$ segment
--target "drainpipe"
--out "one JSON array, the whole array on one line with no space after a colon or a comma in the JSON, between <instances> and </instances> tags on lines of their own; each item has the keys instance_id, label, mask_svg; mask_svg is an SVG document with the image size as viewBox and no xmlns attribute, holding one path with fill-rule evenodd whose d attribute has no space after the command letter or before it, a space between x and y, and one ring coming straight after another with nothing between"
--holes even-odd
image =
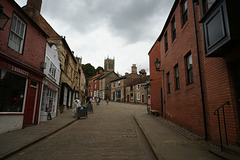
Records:
<instances>
[{"instance_id":1,"label":"drainpipe","mask_svg":"<svg viewBox=\"0 0 240 160\"><path fill-rule=\"evenodd\" d=\"M198 60L199 72L200 80L201 94L202 98L203 114L204 121L205 135L205 141L209 140L208 139L207 121L206 118L206 110L205 101L203 87L202 74L201 70L200 55L199 48L198 39L197 30L196 17L195 12L194 3L198 2L198 0L192 0L193 13L194 19L194 24L195 34L196 44L197 50Z\"/></svg>"}]
</instances>

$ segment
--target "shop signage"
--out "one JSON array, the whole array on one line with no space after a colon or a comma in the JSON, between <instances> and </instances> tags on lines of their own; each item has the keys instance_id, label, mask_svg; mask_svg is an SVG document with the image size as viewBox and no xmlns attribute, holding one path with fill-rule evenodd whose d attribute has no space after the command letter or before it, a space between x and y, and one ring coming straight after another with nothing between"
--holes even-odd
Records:
<instances>
[{"instance_id":1,"label":"shop signage","mask_svg":"<svg viewBox=\"0 0 240 160\"><path fill-rule=\"evenodd\" d=\"M28 76L29 74L29 72L23 70L14 66L12 66L12 71L19 73L23 75Z\"/></svg>"}]
</instances>

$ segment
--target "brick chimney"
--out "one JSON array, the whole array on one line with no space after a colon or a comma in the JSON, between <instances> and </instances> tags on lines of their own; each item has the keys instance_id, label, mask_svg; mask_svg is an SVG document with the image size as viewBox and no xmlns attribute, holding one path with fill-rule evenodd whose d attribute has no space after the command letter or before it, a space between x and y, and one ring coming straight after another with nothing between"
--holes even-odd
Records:
<instances>
[{"instance_id":1,"label":"brick chimney","mask_svg":"<svg viewBox=\"0 0 240 160\"><path fill-rule=\"evenodd\" d=\"M137 69L136 64L133 64L132 67L132 74L137 74Z\"/></svg>"},{"instance_id":2,"label":"brick chimney","mask_svg":"<svg viewBox=\"0 0 240 160\"><path fill-rule=\"evenodd\" d=\"M27 7L32 8L36 10L40 13L41 12L42 0L28 0L27 3Z\"/></svg>"}]
</instances>

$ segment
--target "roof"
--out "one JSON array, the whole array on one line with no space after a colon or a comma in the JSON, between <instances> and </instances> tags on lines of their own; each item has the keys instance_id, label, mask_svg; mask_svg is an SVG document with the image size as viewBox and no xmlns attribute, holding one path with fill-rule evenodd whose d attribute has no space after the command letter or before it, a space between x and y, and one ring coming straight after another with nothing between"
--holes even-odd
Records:
<instances>
[{"instance_id":1,"label":"roof","mask_svg":"<svg viewBox=\"0 0 240 160\"><path fill-rule=\"evenodd\" d=\"M131 86L143 83L147 83L149 80L149 76L147 76L145 77L136 79L127 85L127 86Z\"/></svg>"},{"instance_id":2,"label":"roof","mask_svg":"<svg viewBox=\"0 0 240 160\"><path fill-rule=\"evenodd\" d=\"M35 26L43 33L46 38L50 37L49 36L35 21L25 12L24 11L14 0L11 0L9 1L13 3L12 4L16 6L19 10L20 11L28 18L29 18L29 19L33 24Z\"/></svg>"},{"instance_id":3,"label":"roof","mask_svg":"<svg viewBox=\"0 0 240 160\"><path fill-rule=\"evenodd\" d=\"M109 82L114 82L120 80L128 78L126 76L122 76L122 77L116 79Z\"/></svg>"},{"instance_id":4,"label":"roof","mask_svg":"<svg viewBox=\"0 0 240 160\"><path fill-rule=\"evenodd\" d=\"M93 77L88 80L90 81L91 80L95 80L101 77L103 74L98 74Z\"/></svg>"},{"instance_id":5,"label":"roof","mask_svg":"<svg viewBox=\"0 0 240 160\"><path fill-rule=\"evenodd\" d=\"M114 71L110 71L112 72L105 72L103 73L105 74L98 79L102 79L108 76L113 73L118 76Z\"/></svg>"},{"instance_id":6,"label":"roof","mask_svg":"<svg viewBox=\"0 0 240 160\"><path fill-rule=\"evenodd\" d=\"M167 28L170 21L173 15L173 14L175 11L178 5L179 1L180 0L175 0L175 1L172 7L167 19L161 33L158 38L157 41L160 41L162 38L166 29Z\"/></svg>"},{"instance_id":7,"label":"roof","mask_svg":"<svg viewBox=\"0 0 240 160\"><path fill-rule=\"evenodd\" d=\"M23 9L26 15L27 14L36 24L37 22L38 26L48 34L50 39L57 40L62 40L63 43L66 47L73 59L74 59L75 63L77 63L77 61L72 52L68 44L65 39L65 36L64 38L59 35L45 19L40 13L41 12L39 12L32 8L27 6L27 5L23 7Z\"/></svg>"}]
</instances>

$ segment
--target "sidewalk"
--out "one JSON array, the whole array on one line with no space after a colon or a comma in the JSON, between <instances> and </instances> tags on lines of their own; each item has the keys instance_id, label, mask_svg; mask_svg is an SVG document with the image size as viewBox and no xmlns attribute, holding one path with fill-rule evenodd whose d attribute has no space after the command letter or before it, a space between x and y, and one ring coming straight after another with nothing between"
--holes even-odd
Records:
<instances>
[{"instance_id":1,"label":"sidewalk","mask_svg":"<svg viewBox=\"0 0 240 160\"><path fill-rule=\"evenodd\" d=\"M54 133L71 124L77 120L73 117L73 113L70 109L69 111L66 111L62 114L52 119L45 122L42 122L38 125L27 127L23 129L3 134L0 135L0 160L5 158L15 153L20 151L20 150L29 146L41 140Z\"/></svg>"},{"instance_id":2,"label":"sidewalk","mask_svg":"<svg viewBox=\"0 0 240 160\"><path fill-rule=\"evenodd\" d=\"M136 113L134 118L143 132L149 143L156 156L160 160L166 159L173 160L185 160L202 159L206 160L225 159L234 160L239 158L237 158L224 152L220 152L220 148L217 147L206 142L202 139L197 138L194 140L194 134L191 135L193 138L188 138L177 128L171 127L171 122L168 121L160 117L156 117L149 115L146 113Z\"/></svg>"}]
</instances>

